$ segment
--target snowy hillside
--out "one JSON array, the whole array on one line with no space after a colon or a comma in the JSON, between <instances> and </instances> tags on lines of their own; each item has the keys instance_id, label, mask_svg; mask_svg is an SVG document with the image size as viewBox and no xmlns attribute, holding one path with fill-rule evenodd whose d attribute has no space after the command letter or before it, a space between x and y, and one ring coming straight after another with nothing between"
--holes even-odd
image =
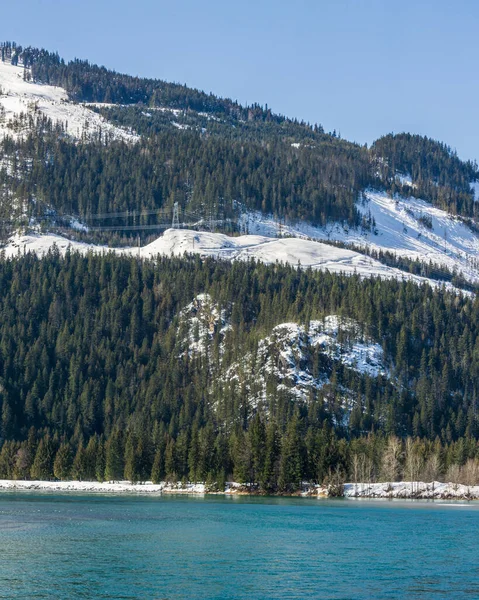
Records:
<instances>
[{"instance_id":1,"label":"snowy hillside","mask_svg":"<svg viewBox=\"0 0 479 600\"><path fill-rule=\"evenodd\" d=\"M268 382L272 383L294 398L306 400L310 391L314 389L320 389L329 383L329 373L334 363L340 363L347 368L371 377L388 376L382 347L362 333L357 322L334 315L330 315L321 320L312 320L307 327L294 323L282 323L274 327L270 335L260 340L256 352L247 354L241 362L234 364L226 371L225 382L236 382L246 387L252 404L256 406L259 402L266 401ZM326 358L323 363L314 365L312 351L317 351ZM344 401L348 406L352 395L349 390L343 390Z\"/></svg>"},{"instance_id":2,"label":"snowy hillside","mask_svg":"<svg viewBox=\"0 0 479 600\"><path fill-rule=\"evenodd\" d=\"M269 395L273 389L280 392L292 400L308 400L312 392L319 390L327 391L331 384L331 375L335 366L341 365L347 369L373 378L382 377L390 378L390 374L382 346L372 339L355 320L330 314L321 320L312 320L306 325L291 322L281 323L273 327L269 334L259 340L255 350L247 353L238 361L229 363L225 351L225 338L232 329L229 316L233 307L221 308L209 294L201 293L180 312L178 331L181 344L180 359L187 354L192 358L206 356L216 373L214 386L219 385L222 390L239 387L247 393L248 401L253 408L261 404L267 405ZM342 386L336 398L334 412L342 420L347 419L354 404L355 392Z\"/></svg>"},{"instance_id":3,"label":"snowy hillside","mask_svg":"<svg viewBox=\"0 0 479 600\"><path fill-rule=\"evenodd\" d=\"M191 253L228 260L243 260L254 259L267 264L273 264L277 262L335 273L350 275L358 274L362 277L378 276L385 279L394 279L412 281L419 284L428 283L438 288L442 283L414 275L388 266L358 252L336 247L313 240L293 238L277 238L255 235L232 237L220 233L200 232L191 230L169 229L154 242L141 248L120 248L116 249L73 241L57 235L45 235L37 234L12 237L4 249L6 256L10 257L30 251L42 256L55 246L63 254L68 248L84 253L91 252L114 252L118 254L138 256L147 259L158 255L175 256ZM447 289L454 289L450 284L446 284Z\"/></svg>"},{"instance_id":4,"label":"snowy hillside","mask_svg":"<svg viewBox=\"0 0 479 600\"><path fill-rule=\"evenodd\" d=\"M432 262L463 274L466 279L473 282L479 282L479 236L475 233L462 221L420 199L397 197L393 199L383 192L367 190L358 206L359 211L374 224L370 230L362 228L354 229L337 223L322 227L316 227L307 223L285 224L279 225L277 221L260 213L246 212L242 215L241 222L242 227L251 234L274 235L278 234L341 242L359 247L392 252L398 256L427 263Z\"/></svg>"},{"instance_id":5,"label":"snowy hillside","mask_svg":"<svg viewBox=\"0 0 479 600\"><path fill-rule=\"evenodd\" d=\"M66 91L62 88L24 81L24 68L20 66L12 66L9 61L0 62L0 136L10 135L16 137L21 137L27 129L27 124L23 130L13 126L13 122L22 114L33 117L41 113L56 123L64 124L67 135L79 139L85 136L98 135L101 129L103 136L109 136L131 142L139 139L137 135L117 127L109 123L102 117L86 106L69 101Z\"/></svg>"}]
</instances>

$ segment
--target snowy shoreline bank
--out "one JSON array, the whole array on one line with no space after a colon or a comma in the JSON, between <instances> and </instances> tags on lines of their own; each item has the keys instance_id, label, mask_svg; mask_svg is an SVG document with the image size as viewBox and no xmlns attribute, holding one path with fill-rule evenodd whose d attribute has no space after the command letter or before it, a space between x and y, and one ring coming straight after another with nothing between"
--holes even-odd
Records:
<instances>
[{"instance_id":1,"label":"snowy shoreline bank","mask_svg":"<svg viewBox=\"0 0 479 600\"><path fill-rule=\"evenodd\" d=\"M205 484L172 484L164 482L157 484L149 482L133 484L127 481L104 482L76 481L0 480L0 492L15 492L30 491L60 493L134 494L139 495L161 495L165 494L200 495L210 494L219 495L262 495L258 489L232 482L226 484L224 492L214 492L206 490ZM459 500L479 500L479 486L469 486L461 484L434 482L386 482L384 483L345 483L342 491L336 489L333 495L327 487L311 484L305 484L302 489L292 493L279 495L286 496L327 498L335 496L350 499L358 498L381 499Z\"/></svg>"}]
</instances>

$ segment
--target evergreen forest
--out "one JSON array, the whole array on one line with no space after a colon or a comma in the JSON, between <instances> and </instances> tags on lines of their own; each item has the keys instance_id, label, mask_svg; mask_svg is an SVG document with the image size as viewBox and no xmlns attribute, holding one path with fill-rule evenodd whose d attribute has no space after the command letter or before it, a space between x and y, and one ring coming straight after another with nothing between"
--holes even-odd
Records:
<instances>
[{"instance_id":1,"label":"evergreen forest","mask_svg":"<svg viewBox=\"0 0 479 600\"><path fill-rule=\"evenodd\" d=\"M479 456L477 407L479 359L479 313L476 299L399 281L363 280L281 266L184 258L147 261L108 255L61 254L54 250L42 260L31 254L0 262L0 385L1 427L0 478L53 478L208 481L219 486L229 478L261 484L263 490L284 491L296 488L302 480L324 482L336 477L352 477L359 457L372 476L381 477L388 446L401 438L425 469L434 456L437 477L451 468L460 469ZM388 367L388 374L374 378L321 355L312 346L308 351L317 376L326 375L328 382L297 401L271 375L263 402L253 405L244 380L224 377L231 365L243 359L276 324L291 321L305 324L330 313L357 320L371 338L382 341ZM192 352L192 341L185 338L185 306L206 292L228 316L230 326L224 334L217 325L204 340L204 352ZM396 469L408 469L407 452L398 452Z\"/></svg>"}]
</instances>

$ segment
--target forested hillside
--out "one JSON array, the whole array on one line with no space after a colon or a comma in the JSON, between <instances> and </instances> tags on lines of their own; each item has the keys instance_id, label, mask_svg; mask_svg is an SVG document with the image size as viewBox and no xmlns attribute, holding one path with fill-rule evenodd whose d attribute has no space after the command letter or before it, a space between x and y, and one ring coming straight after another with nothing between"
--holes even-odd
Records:
<instances>
[{"instance_id":1,"label":"forested hillside","mask_svg":"<svg viewBox=\"0 0 479 600\"><path fill-rule=\"evenodd\" d=\"M456 152L445 144L426 137L404 133L396 135L387 135L374 142L372 149L379 161L382 176L388 183L393 191L399 191L429 200L434 204L454 214L462 214L468 216L477 216L474 197L471 193L471 183L477 179L479 174L477 164L470 161L464 162L459 159ZM410 178L409 182L397 177L398 173Z\"/></svg>"},{"instance_id":2,"label":"forested hillside","mask_svg":"<svg viewBox=\"0 0 479 600\"><path fill-rule=\"evenodd\" d=\"M279 486L279 463L294 456L299 460L292 472L283 471L281 486L293 486L301 478L321 481L333 469L350 470L349 451L355 440L378 432L382 435L417 436L444 444L477 436L477 388L479 364L479 323L477 301L404 283L343 277L252 263L226 264L215 260L165 259L155 262L106 256L68 254L64 260L54 253L41 261L32 255L0 263L0 385L2 453L0 463L0 476L52 477L54 458L60 450L70 468L75 455L106 453L96 476L110 478L148 478L155 467L157 479L165 476L201 480L232 476L257 479L250 460L273 460L268 487ZM378 340L384 354L384 370L373 373L359 370L344 360L353 341L345 328L339 338L339 353L326 355L319 344L302 345L301 369L310 372L314 382L302 396L295 392L298 380L281 378L282 349L265 380L265 395L253 403L246 357L251 352L257 365L265 337L280 323L310 324L333 313L360 323L364 339ZM213 304L202 321L187 319L199 295L208 293ZM76 467L63 476L91 476L93 466ZM260 435L260 449L253 450L255 435ZM40 454L34 466L32 444ZM232 375L238 360L244 366ZM19 451L26 464L19 468ZM475 452L474 444L463 459Z\"/></svg>"},{"instance_id":3,"label":"forested hillside","mask_svg":"<svg viewBox=\"0 0 479 600\"><path fill-rule=\"evenodd\" d=\"M216 136L206 137L195 131L161 132L132 146L119 141L105 146L101 141L75 144L59 137L55 128L47 135L48 125L42 121L27 139L16 142L6 139L0 143L5 165L0 171L0 186L21 203L26 203L30 214L39 217L51 208L62 214L75 214L88 221L89 217L98 213L169 208L177 201L183 209L194 210L205 216L235 215L235 204L296 219L302 218L322 224L331 219L359 223L355 202L358 192L369 180L368 158L357 148L347 145L323 143L321 152L299 151L280 140L266 146L258 142L244 143L238 140L229 141ZM42 136L36 132L42 128Z\"/></svg>"},{"instance_id":4,"label":"forested hillside","mask_svg":"<svg viewBox=\"0 0 479 600\"><path fill-rule=\"evenodd\" d=\"M24 77L42 83L64 87L72 101L94 103L91 108L116 125L141 136L140 147L109 138L107 131L94 134L85 129L81 143L71 144L67 123L62 127L36 113L20 116L11 132L31 129L31 135L2 140L0 149L5 157L0 166L0 186L31 216L72 213L84 220L99 213L170 208L177 201L183 210L195 211L205 217L230 218L237 216L239 208L257 210L284 220L303 220L318 225L336 221L356 227L363 222L356 206L361 192L369 188L384 189L392 194L397 191L422 197L454 214L475 216L471 182L479 177L477 165L461 161L445 144L407 134L384 136L369 149L342 139L334 133L326 134L320 125L312 125L276 114L268 108L255 105L242 107L238 103L180 85L125 75L79 60L66 62L55 53L6 42L2 46L2 58L24 66ZM410 176L412 185L401 183L398 173ZM144 224L154 222L155 217L150 215Z\"/></svg>"}]
</instances>

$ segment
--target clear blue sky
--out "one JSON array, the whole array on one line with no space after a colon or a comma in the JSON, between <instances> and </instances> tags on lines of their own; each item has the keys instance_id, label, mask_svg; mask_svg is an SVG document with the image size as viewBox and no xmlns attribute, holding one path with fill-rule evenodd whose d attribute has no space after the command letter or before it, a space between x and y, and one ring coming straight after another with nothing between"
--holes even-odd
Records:
<instances>
[{"instance_id":1,"label":"clear blue sky","mask_svg":"<svg viewBox=\"0 0 479 600\"><path fill-rule=\"evenodd\" d=\"M246 103L268 104L274 111L321 124L329 131L338 130L343 137L363 143L372 141L384 133L406 131L425 134L449 143L464 158L479 159L479 2L475 0L323 0L264 0L233 2L224 0L23 0L19 3L11 0L1 7L0 38L56 50L66 58L85 58L123 72L180 82Z\"/></svg>"}]
</instances>

